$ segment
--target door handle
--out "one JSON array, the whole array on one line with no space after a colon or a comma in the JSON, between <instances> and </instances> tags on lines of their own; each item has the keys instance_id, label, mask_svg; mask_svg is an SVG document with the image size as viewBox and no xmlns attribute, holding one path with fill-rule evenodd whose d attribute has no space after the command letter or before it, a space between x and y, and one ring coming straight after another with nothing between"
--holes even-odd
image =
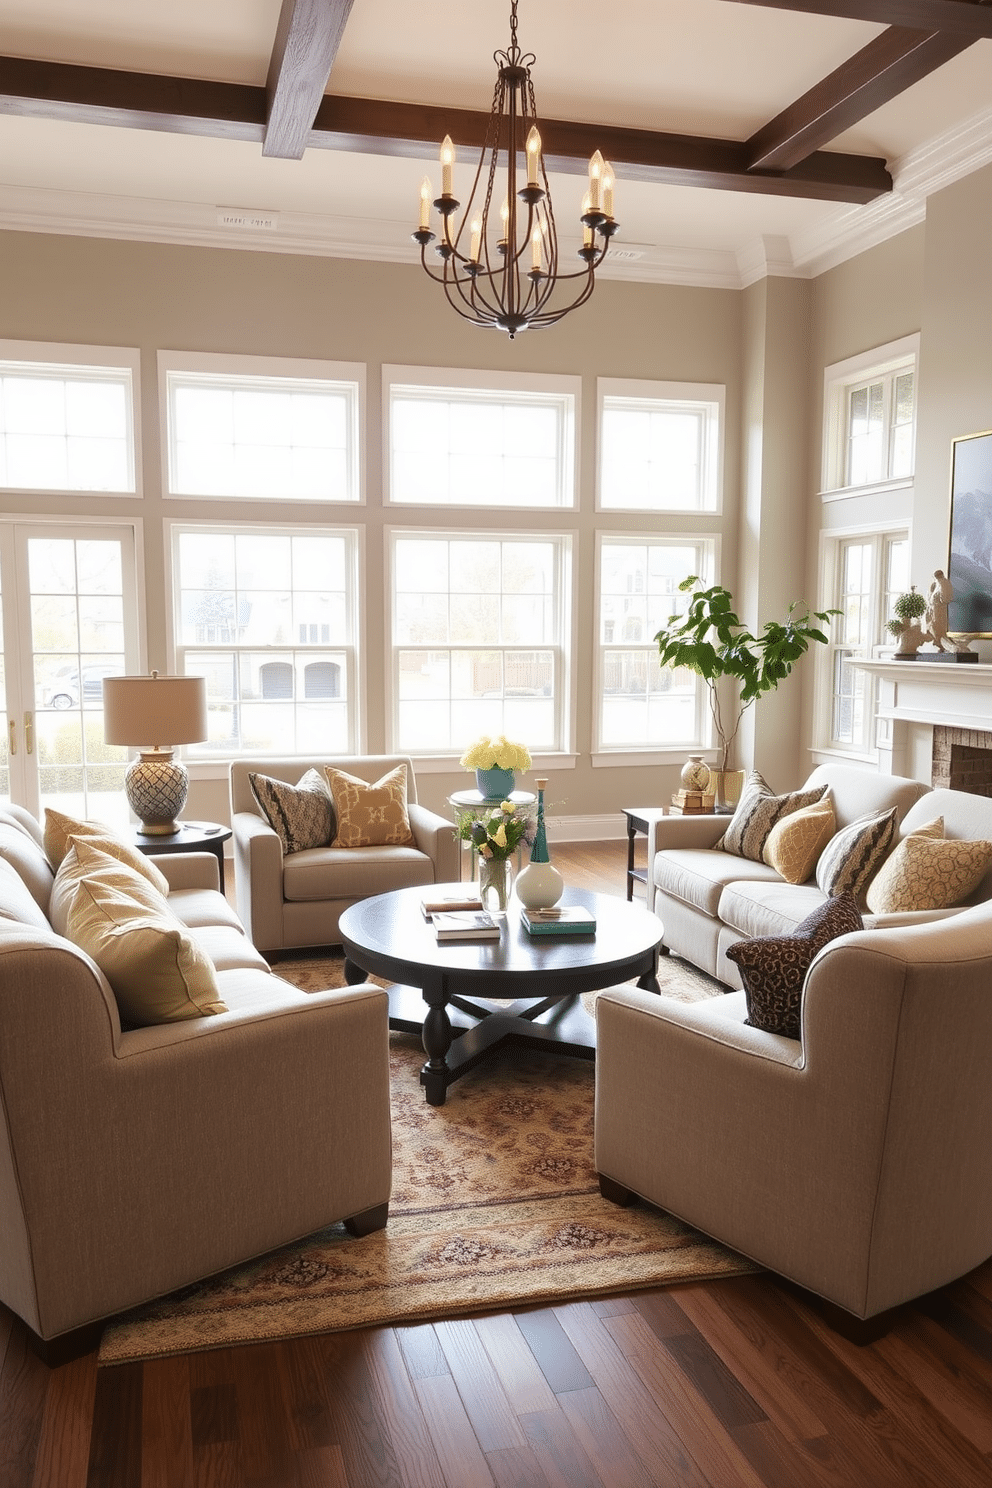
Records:
<instances>
[{"instance_id":1,"label":"door handle","mask_svg":"<svg viewBox=\"0 0 992 1488\"><path fill-rule=\"evenodd\" d=\"M16 721L12 718L8 720L9 746L9 753L11 756L16 755L17 751L16 726Z\"/></svg>"},{"instance_id":2,"label":"door handle","mask_svg":"<svg viewBox=\"0 0 992 1488\"><path fill-rule=\"evenodd\" d=\"M33 754L33 712L29 711L24 714L24 724L25 744L26 752L29 756Z\"/></svg>"}]
</instances>

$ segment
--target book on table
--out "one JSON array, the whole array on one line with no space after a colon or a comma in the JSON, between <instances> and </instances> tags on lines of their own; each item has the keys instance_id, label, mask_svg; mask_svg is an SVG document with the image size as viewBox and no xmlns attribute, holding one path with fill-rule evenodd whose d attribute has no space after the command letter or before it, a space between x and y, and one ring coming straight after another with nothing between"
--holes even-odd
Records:
<instances>
[{"instance_id":1,"label":"book on table","mask_svg":"<svg viewBox=\"0 0 992 1488\"><path fill-rule=\"evenodd\" d=\"M500 935L500 924L489 912L482 910L472 911L466 910L445 912L433 912L432 921L438 941L499 939Z\"/></svg>"},{"instance_id":2,"label":"book on table","mask_svg":"<svg viewBox=\"0 0 992 1488\"><path fill-rule=\"evenodd\" d=\"M484 907L482 899L477 895L469 893L455 895L425 896L421 903L421 910L427 920L439 913L462 911L482 911Z\"/></svg>"},{"instance_id":3,"label":"book on table","mask_svg":"<svg viewBox=\"0 0 992 1488\"><path fill-rule=\"evenodd\" d=\"M596 921L594 915L583 906L556 906L551 908L539 909L521 909L521 922L530 935L592 934L596 929Z\"/></svg>"}]
</instances>

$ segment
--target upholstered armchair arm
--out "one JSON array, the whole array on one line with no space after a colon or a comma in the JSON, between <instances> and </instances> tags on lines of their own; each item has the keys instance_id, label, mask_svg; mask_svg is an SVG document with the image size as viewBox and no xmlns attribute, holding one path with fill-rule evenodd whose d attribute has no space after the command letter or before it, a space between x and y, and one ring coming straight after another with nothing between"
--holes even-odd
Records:
<instances>
[{"instance_id":1,"label":"upholstered armchair arm","mask_svg":"<svg viewBox=\"0 0 992 1488\"><path fill-rule=\"evenodd\" d=\"M410 802L408 809L410 823L417 848L431 858L435 866L435 883L457 881L459 872L458 845L452 821L433 812L418 803Z\"/></svg>"},{"instance_id":2,"label":"upholstered armchair arm","mask_svg":"<svg viewBox=\"0 0 992 1488\"><path fill-rule=\"evenodd\" d=\"M277 835L259 815L253 812L235 812L232 817L237 905L239 916L249 938L263 955L284 945L283 911L283 857L281 844Z\"/></svg>"}]
</instances>

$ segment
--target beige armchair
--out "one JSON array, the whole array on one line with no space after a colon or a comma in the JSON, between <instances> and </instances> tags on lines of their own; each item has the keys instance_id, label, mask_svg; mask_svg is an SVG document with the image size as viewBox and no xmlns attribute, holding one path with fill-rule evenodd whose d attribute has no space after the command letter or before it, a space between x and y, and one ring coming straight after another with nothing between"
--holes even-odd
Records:
<instances>
[{"instance_id":1,"label":"beige armchair","mask_svg":"<svg viewBox=\"0 0 992 1488\"><path fill-rule=\"evenodd\" d=\"M806 976L799 1042L748 1027L743 991L688 1005L642 992L605 991L597 1001L596 1163L605 1196L621 1203L639 1195L864 1321L960 1277L992 1255L992 904L985 903L938 922L845 935L820 951Z\"/></svg>"},{"instance_id":2,"label":"beige armchair","mask_svg":"<svg viewBox=\"0 0 992 1488\"><path fill-rule=\"evenodd\" d=\"M401 888L457 880L459 872L458 844L451 821L419 805L413 763L407 756L238 759L231 764L230 784L238 912L255 947L271 960L284 949L339 944L338 920L348 906L364 898ZM407 767L408 812L415 843L410 846L347 848L318 847L283 856L280 840L262 815L250 786L249 775L257 772L295 785L310 768L319 770L329 764L372 783L403 762Z\"/></svg>"}]
</instances>

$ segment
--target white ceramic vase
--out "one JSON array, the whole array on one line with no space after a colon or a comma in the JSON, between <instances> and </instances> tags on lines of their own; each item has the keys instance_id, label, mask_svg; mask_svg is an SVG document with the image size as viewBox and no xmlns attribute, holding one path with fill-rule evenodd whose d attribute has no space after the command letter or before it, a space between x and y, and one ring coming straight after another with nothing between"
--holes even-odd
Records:
<instances>
[{"instance_id":1,"label":"white ceramic vase","mask_svg":"<svg viewBox=\"0 0 992 1488\"><path fill-rule=\"evenodd\" d=\"M555 866L550 862L537 862L533 860L518 873L514 886L516 895L522 905L529 909L538 909L549 908L556 904L562 895L564 884L562 876Z\"/></svg>"}]
</instances>

